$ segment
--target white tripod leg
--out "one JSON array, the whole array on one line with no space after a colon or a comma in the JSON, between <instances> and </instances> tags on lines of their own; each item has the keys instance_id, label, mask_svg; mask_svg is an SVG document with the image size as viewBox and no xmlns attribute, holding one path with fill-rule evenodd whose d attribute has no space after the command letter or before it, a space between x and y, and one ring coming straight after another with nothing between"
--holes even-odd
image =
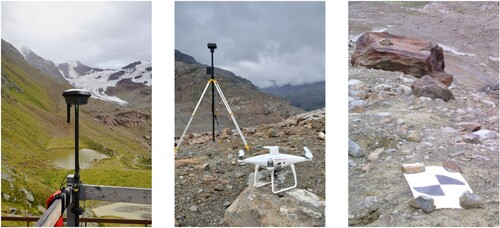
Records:
<instances>
[{"instance_id":1,"label":"white tripod leg","mask_svg":"<svg viewBox=\"0 0 500 228\"><path fill-rule=\"evenodd\" d=\"M209 80L198 102L190 118L186 127L183 132L177 145L175 148L175 152L177 152L179 148L188 129L192 121L199 106L210 83L212 83L213 82Z\"/></svg>"},{"instance_id":2,"label":"white tripod leg","mask_svg":"<svg viewBox=\"0 0 500 228\"><path fill-rule=\"evenodd\" d=\"M273 182L262 183L258 184L257 182L257 178L259 167L260 166L256 164L255 166L254 181L254 186L256 187L260 187L271 183Z\"/></svg>"},{"instance_id":3,"label":"white tripod leg","mask_svg":"<svg viewBox=\"0 0 500 228\"><path fill-rule=\"evenodd\" d=\"M275 194L292 189L296 187L297 185L297 179L295 170L294 165L295 164L290 164L290 166L293 172L294 178L294 185L290 187L286 188L276 191L275 192L274 183L274 171L273 169L273 173L271 177L272 177L272 192Z\"/></svg>"},{"instance_id":4,"label":"white tripod leg","mask_svg":"<svg viewBox=\"0 0 500 228\"><path fill-rule=\"evenodd\" d=\"M214 83L218 92L221 97L224 104L235 125L238 132L241 138L244 143L246 150L249 151L249 146L244 137L240 129L238 124L235 119L232 111L231 110L229 105L220 87L217 82L216 80Z\"/></svg>"}]
</instances>

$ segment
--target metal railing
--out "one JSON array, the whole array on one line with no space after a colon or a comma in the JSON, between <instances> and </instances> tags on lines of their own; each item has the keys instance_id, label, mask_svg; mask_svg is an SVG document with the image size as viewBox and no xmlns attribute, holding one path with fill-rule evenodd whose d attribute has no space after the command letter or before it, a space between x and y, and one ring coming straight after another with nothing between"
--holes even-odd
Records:
<instances>
[{"instance_id":1,"label":"metal railing","mask_svg":"<svg viewBox=\"0 0 500 228\"><path fill-rule=\"evenodd\" d=\"M99 218L80 218L80 223L83 223L86 228L88 222L89 223L102 223L123 224L143 225L146 227L152 224L152 220L148 219L141 220L139 219L119 219ZM2 223L5 221L22 222L26 222L26 226L29 227L31 222L32 223L37 221L41 218L39 217L27 217L7 216L3 216L1 217ZM7 226L4 224L2 224L2 227L3 227ZM66 222L66 218L62 218L65 220Z\"/></svg>"}]
</instances>

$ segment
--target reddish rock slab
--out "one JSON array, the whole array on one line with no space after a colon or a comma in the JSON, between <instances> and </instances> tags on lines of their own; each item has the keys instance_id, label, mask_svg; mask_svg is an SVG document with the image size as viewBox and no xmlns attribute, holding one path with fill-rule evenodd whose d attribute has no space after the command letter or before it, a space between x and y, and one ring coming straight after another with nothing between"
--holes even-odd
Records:
<instances>
[{"instance_id":1,"label":"reddish rock slab","mask_svg":"<svg viewBox=\"0 0 500 228\"><path fill-rule=\"evenodd\" d=\"M369 68L379 69L391 71L400 71L406 74L409 74L419 78L430 73L435 71L442 72L445 66L444 60L443 49L431 41L419 39L398 35L394 35L384 32L366 32L356 42L356 50L351 59L352 66L363 66Z\"/></svg>"}]
</instances>

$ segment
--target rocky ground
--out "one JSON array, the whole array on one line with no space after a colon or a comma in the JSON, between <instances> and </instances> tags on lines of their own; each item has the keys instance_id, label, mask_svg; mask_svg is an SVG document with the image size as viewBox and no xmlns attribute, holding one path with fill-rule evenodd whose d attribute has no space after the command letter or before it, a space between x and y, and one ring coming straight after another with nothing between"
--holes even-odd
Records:
<instances>
[{"instance_id":1,"label":"rocky ground","mask_svg":"<svg viewBox=\"0 0 500 228\"><path fill-rule=\"evenodd\" d=\"M216 143L212 143L210 133L198 134L194 133L190 134L180 147L176 155L175 166L175 206L176 226L225 226L229 225L224 221L224 214L227 209L247 186L248 177L254 170L254 166L249 164L242 165L237 162L238 150L245 148L237 131L225 129ZM296 165L298 184L297 188L306 190L313 193L323 199L325 198L325 141L320 135L324 136L325 126L325 111L322 109L294 116L275 124L243 128L243 132L247 141L252 148L250 152L246 152L246 157L269 152L261 146L276 145L285 148L282 152L301 156L303 152L302 147L307 146L312 152L314 157L313 161L300 163ZM287 167L277 175L285 177L285 181L277 187L287 187L293 183L293 176ZM271 191L271 186L260 187Z\"/></svg>"},{"instance_id":2,"label":"rocky ground","mask_svg":"<svg viewBox=\"0 0 500 228\"><path fill-rule=\"evenodd\" d=\"M455 79L450 88L456 98L447 102L412 95L411 85L417 78L398 72L349 67L349 138L362 149L364 156L349 156L349 226L499 226L499 158L498 135L499 130L498 103L498 4L487 5L480 3L469 5L469 9L459 8L453 3L429 6L409 6L381 3L369 3L370 5L350 4L350 32L353 36L363 28L368 31L377 29L376 26L391 25L389 32L401 35L413 36L424 33L430 41L434 33L438 43L465 44L463 50L474 52L474 56L461 55L445 50L446 71L454 75ZM483 208L469 209L440 209L427 213L411 207L409 203L413 196L401 170L401 164L421 162L428 166L441 166L444 161L451 161L459 166L466 181L484 203ZM484 42L474 47L474 41L478 41L479 36L455 35L448 31L475 31L473 20L486 22L479 27L497 27L487 32L497 34L481 34L487 37L496 37L491 45L497 48L489 50L484 47ZM462 13L464 17L462 25L457 21L449 22L450 28L441 28L440 22L456 17ZM488 7L496 8L496 16L488 14ZM476 9L477 14L464 16L464 12ZM354 45L350 45L349 58L354 53ZM362 19L372 14L372 21ZM461 74L458 68L470 70ZM482 71L481 76L469 72ZM487 17L497 18L489 22Z\"/></svg>"}]
</instances>

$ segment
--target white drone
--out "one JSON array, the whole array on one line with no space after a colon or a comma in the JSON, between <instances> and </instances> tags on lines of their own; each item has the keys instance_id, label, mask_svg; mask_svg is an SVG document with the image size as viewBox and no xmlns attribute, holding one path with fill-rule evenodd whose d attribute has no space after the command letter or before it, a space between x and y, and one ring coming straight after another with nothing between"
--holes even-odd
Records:
<instances>
[{"instance_id":1,"label":"white drone","mask_svg":"<svg viewBox=\"0 0 500 228\"><path fill-rule=\"evenodd\" d=\"M239 150L238 162L242 163L240 162L255 164L254 185L256 187L260 187L269 184L272 186L272 191L274 194L295 188L297 185L297 178L295 169L294 164L299 162L310 161L313 159L313 155L307 147L304 147L304 157L279 153L279 146L264 146L263 148L269 149L271 153L267 154L259 155L245 159L243 150ZM293 172L294 178L294 185L290 187L275 191L274 178L274 173L276 169L287 167L290 166ZM267 170L271 171L271 182L257 184L257 174L260 166L267 168Z\"/></svg>"}]
</instances>

